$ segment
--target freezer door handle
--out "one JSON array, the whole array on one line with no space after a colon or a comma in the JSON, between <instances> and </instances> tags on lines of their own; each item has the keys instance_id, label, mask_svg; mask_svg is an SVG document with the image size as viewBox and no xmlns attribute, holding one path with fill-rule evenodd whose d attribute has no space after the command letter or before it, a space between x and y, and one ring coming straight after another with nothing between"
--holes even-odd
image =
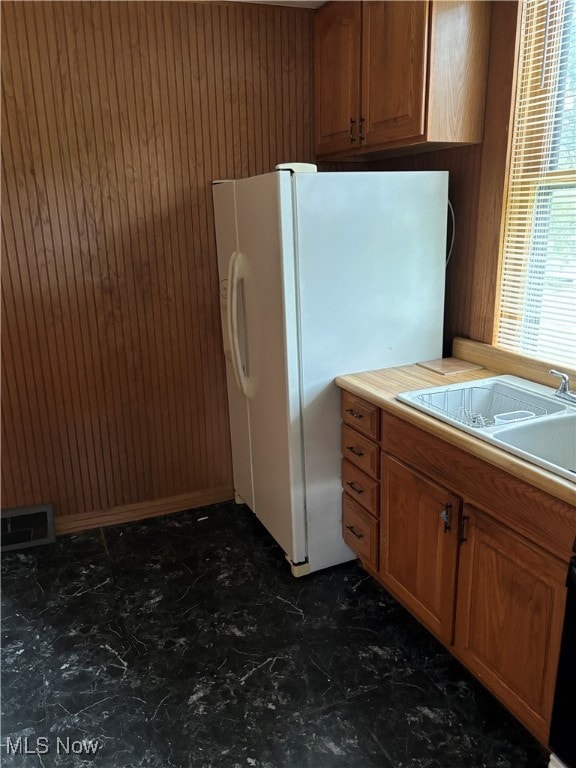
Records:
<instances>
[{"instance_id":1,"label":"freezer door handle","mask_svg":"<svg viewBox=\"0 0 576 768\"><path fill-rule=\"evenodd\" d=\"M243 255L235 250L230 257L228 275L228 287L227 320L231 351L232 365L237 385L241 392L249 399L252 395L251 379L245 372L242 360L238 329L238 295L240 283L244 275Z\"/></svg>"}]
</instances>

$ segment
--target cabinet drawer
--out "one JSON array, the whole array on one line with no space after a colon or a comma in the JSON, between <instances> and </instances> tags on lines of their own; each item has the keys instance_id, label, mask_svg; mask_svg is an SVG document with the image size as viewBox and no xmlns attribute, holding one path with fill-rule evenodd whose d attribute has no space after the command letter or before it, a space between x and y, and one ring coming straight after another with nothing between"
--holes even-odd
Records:
<instances>
[{"instance_id":1,"label":"cabinet drawer","mask_svg":"<svg viewBox=\"0 0 576 768\"><path fill-rule=\"evenodd\" d=\"M368 566L375 572L378 568L378 545L379 525L377 520L346 494L343 494L342 510L343 538L348 545L358 556L364 564Z\"/></svg>"},{"instance_id":2,"label":"cabinet drawer","mask_svg":"<svg viewBox=\"0 0 576 768\"><path fill-rule=\"evenodd\" d=\"M379 445L373 442L366 437L346 425L342 425L342 456L361 469L373 478L379 478L380 466L379 458L380 450Z\"/></svg>"},{"instance_id":3,"label":"cabinet drawer","mask_svg":"<svg viewBox=\"0 0 576 768\"><path fill-rule=\"evenodd\" d=\"M350 393L342 391L342 418L343 422L349 424L355 429L378 441L380 436L380 409L376 406Z\"/></svg>"},{"instance_id":4,"label":"cabinet drawer","mask_svg":"<svg viewBox=\"0 0 576 768\"><path fill-rule=\"evenodd\" d=\"M342 463L342 480L344 491L352 498L361 505L375 517L379 517L379 484L378 480L372 478L367 475L345 459Z\"/></svg>"}]
</instances>

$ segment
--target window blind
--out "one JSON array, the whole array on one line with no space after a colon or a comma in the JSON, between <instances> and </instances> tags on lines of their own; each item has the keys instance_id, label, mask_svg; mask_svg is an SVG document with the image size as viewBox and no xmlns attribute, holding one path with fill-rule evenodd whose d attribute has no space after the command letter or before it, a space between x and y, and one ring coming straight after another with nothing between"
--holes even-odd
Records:
<instances>
[{"instance_id":1,"label":"window blind","mask_svg":"<svg viewBox=\"0 0 576 768\"><path fill-rule=\"evenodd\" d=\"M566 363L576 368L576 0L523 0L516 91L510 154L496 313L495 342L497 346L556 363Z\"/></svg>"}]
</instances>

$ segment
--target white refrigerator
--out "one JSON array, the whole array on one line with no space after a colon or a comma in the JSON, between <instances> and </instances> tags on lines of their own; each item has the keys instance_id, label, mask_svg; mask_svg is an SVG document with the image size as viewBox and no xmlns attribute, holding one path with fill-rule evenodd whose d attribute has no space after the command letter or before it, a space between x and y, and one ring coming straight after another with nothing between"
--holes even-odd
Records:
<instances>
[{"instance_id":1,"label":"white refrigerator","mask_svg":"<svg viewBox=\"0 0 576 768\"><path fill-rule=\"evenodd\" d=\"M223 340L226 363L235 499L248 505L284 551L296 577L350 560L356 556L341 539L340 393L333 380L338 375L441 358L445 275L448 172L315 172L315 166L297 165L255 177L213 183Z\"/></svg>"}]
</instances>

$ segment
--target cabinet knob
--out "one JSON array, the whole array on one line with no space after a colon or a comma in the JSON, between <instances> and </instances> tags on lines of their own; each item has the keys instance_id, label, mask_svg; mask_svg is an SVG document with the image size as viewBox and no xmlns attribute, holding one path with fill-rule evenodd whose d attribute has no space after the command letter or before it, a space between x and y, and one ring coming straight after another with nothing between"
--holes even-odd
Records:
<instances>
[{"instance_id":1,"label":"cabinet knob","mask_svg":"<svg viewBox=\"0 0 576 768\"><path fill-rule=\"evenodd\" d=\"M462 545L468 540L466 534L467 521L469 520L469 515L462 515L460 521L458 535L458 541L459 545Z\"/></svg>"},{"instance_id":2,"label":"cabinet knob","mask_svg":"<svg viewBox=\"0 0 576 768\"><path fill-rule=\"evenodd\" d=\"M451 505L447 504L443 511L440 514L440 518L444 524L444 534L450 530L450 515Z\"/></svg>"}]
</instances>

